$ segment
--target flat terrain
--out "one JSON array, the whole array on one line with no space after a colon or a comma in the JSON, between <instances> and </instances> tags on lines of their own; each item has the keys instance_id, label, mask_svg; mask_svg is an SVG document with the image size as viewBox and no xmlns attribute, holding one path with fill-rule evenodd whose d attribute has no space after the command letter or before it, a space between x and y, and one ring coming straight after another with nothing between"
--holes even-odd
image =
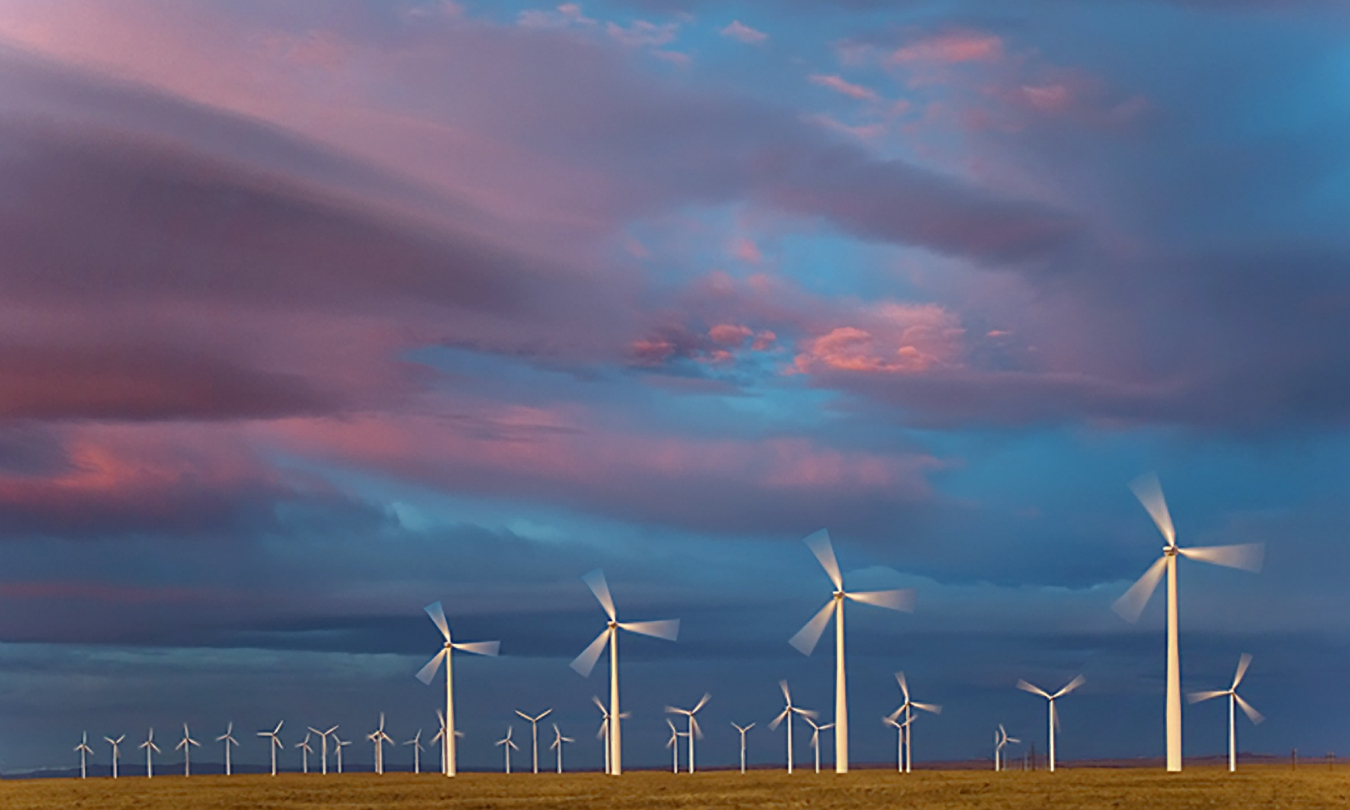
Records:
<instances>
[{"instance_id":1,"label":"flat terrain","mask_svg":"<svg viewBox=\"0 0 1350 810\"><path fill-rule=\"evenodd\" d=\"M615 779L599 774L535 775L465 774L449 780L439 775L395 774L205 776L73 780L41 779L0 782L0 806L8 810L71 808L144 810L206 808L446 808L450 810L579 808L602 807L606 810L646 810L650 808L902 808L909 810L980 808L1011 810L1130 808L1165 810L1172 808L1350 808L1350 768L1255 766L1232 776L1221 768L1196 768L1172 777L1155 769L1066 769L1053 773L953 771L904 774L882 771L859 771L847 775L799 773L791 777L780 771L699 773L692 776L655 772L632 772Z\"/></svg>"}]
</instances>

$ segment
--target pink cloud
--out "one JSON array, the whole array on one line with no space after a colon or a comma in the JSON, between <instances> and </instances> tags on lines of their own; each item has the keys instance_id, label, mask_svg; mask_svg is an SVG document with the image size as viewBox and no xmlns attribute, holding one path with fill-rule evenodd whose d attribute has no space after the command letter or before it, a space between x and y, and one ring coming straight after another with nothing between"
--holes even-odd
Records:
<instances>
[{"instance_id":1,"label":"pink cloud","mask_svg":"<svg viewBox=\"0 0 1350 810\"><path fill-rule=\"evenodd\" d=\"M735 39L748 44L760 44L769 38L768 34L745 25L738 20L734 20L719 32L721 36Z\"/></svg>"},{"instance_id":2,"label":"pink cloud","mask_svg":"<svg viewBox=\"0 0 1350 810\"><path fill-rule=\"evenodd\" d=\"M801 373L811 373L822 370L880 373L912 374L958 363L963 350L962 340L964 333L956 316L938 305L881 304L858 313L863 326L840 326L820 335L799 342L792 370Z\"/></svg>"},{"instance_id":3,"label":"pink cloud","mask_svg":"<svg viewBox=\"0 0 1350 810\"><path fill-rule=\"evenodd\" d=\"M709 335L714 342L726 346L735 346L741 344L754 333L750 328L742 325L720 324L709 329Z\"/></svg>"},{"instance_id":4,"label":"pink cloud","mask_svg":"<svg viewBox=\"0 0 1350 810\"><path fill-rule=\"evenodd\" d=\"M679 26L675 23L656 24L645 20L637 20L625 27L612 22L606 23L605 29L607 34L618 42L631 47L653 47L667 44L675 39L678 34Z\"/></svg>"},{"instance_id":5,"label":"pink cloud","mask_svg":"<svg viewBox=\"0 0 1350 810\"><path fill-rule=\"evenodd\" d=\"M813 74L807 78L814 84L825 87L852 98L863 100L874 100L878 97L875 91L862 85L851 83L837 75Z\"/></svg>"},{"instance_id":6,"label":"pink cloud","mask_svg":"<svg viewBox=\"0 0 1350 810\"><path fill-rule=\"evenodd\" d=\"M751 239L744 237L739 237L733 242L731 251L733 256L740 260L749 264L759 264L763 259L762 253L756 243Z\"/></svg>"},{"instance_id":7,"label":"pink cloud","mask_svg":"<svg viewBox=\"0 0 1350 810\"><path fill-rule=\"evenodd\" d=\"M1003 41L997 35L974 31L953 31L920 39L898 48L889 55L888 61L898 64L915 62L951 64L978 61L994 61L1003 57Z\"/></svg>"}]
</instances>

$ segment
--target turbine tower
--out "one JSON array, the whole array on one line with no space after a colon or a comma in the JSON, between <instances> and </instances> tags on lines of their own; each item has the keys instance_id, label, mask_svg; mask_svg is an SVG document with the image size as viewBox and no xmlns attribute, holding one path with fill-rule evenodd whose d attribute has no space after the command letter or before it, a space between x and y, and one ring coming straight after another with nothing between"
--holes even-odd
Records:
<instances>
[{"instance_id":1,"label":"turbine tower","mask_svg":"<svg viewBox=\"0 0 1350 810\"><path fill-rule=\"evenodd\" d=\"M335 725L324 732L313 727L308 727L309 732L319 736L321 744L321 772L324 776L328 773L327 764L328 738L334 735L339 726Z\"/></svg>"},{"instance_id":2,"label":"turbine tower","mask_svg":"<svg viewBox=\"0 0 1350 810\"><path fill-rule=\"evenodd\" d=\"M740 771L743 775L746 771L746 733L757 724L753 722L744 727L732 722L731 724L738 732L740 736Z\"/></svg>"},{"instance_id":3,"label":"turbine tower","mask_svg":"<svg viewBox=\"0 0 1350 810\"><path fill-rule=\"evenodd\" d=\"M769 725L770 730L776 730L779 724L786 720L787 728L787 773L792 775L794 764L793 735L793 715L800 715L809 719L816 717L818 712L797 707L793 705L789 688L786 680L781 680L779 685L785 700L785 708Z\"/></svg>"},{"instance_id":4,"label":"turbine tower","mask_svg":"<svg viewBox=\"0 0 1350 810\"><path fill-rule=\"evenodd\" d=\"M282 748L283 744L279 737L279 733L285 721L279 721L274 730L270 731L259 731L256 736L269 738L269 746L271 762L271 775L276 777L277 773L276 753L277 749Z\"/></svg>"},{"instance_id":5,"label":"turbine tower","mask_svg":"<svg viewBox=\"0 0 1350 810\"><path fill-rule=\"evenodd\" d=\"M334 733L334 745L336 757L337 773L342 775L343 771L343 764L342 749L347 746L351 745L353 741L347 740L342 740Z\"/></svg>"},{"instance_id":6,"label":"turbine tower","mask_svg":"<svg viewBox=\"0 0 1350 810\"><path fill-rule=\"evenodd\" d=\"M550 750L556 750L556 757L557 773L563 773L563 766L562 761L563 753L562 749L564 743L575 742L573 738L566 737L562 735L557 724L555 722L552 726L555 732L555 740L550 746Z\"/></svg>"},{"instance_id":7,"label":"turbine tower","mask_svg":"<svg viewBox=\"0 0 1350 810\"><path fill-rule=\"evenodd\" d=\"M93 755L93 751L87 744L87 732L84 731L81 743L73 749L80 754L80 761L81 779L85 779L87 775L86 768L86 758Z\"/></svg>"},{"instance_id":8,"label":"turbine tower","mask_svg":"<svg viewBox=\"0 0 1350 810\"><path fill-rule=\"evenodd\" d=\"M308 774L308 755L313 752L310 743L312 733L307 731L305 738L299 743L294 746L302 751L302 774Z\"/></svg>"},{"instance_id":9,"label":"turbine tower","mask_svg":"<svg viewBox=\"0 0 1350 810\"><path fill-rule=\"evenodd\" d=\"M849 600L909 612L914 610L915 595L912 589L891 590L868 592L848 592L844 590L843 578L834 554L828 531L822 529L803 539L828 575L835 589L830 600L789 642L803 654L810 655L831 619L835 619L836 637L835 768L837 773L847 773L849 763L847 699L844 646L844 601Z\"/></svg>"},{"instance_id":10,"label":"turbine tower","mask_svg":"<svg viewBox=\"0 0 1350 810\"><path fill-rule=\"evenodd\" d=\"M124 734L115 739L107 737L103 738L111 745L112 775L113 780L118 778L118 764L120 757L120 743L126 738Z\"/></svg>"},{"instance_id":11,"label":"turbine tower","mask_svg":"<svg viewBox=\"0 0 1350 810\"><path fill-rule=\"evenodd\" d=\"M905 773L906 729L912 721L912 717L902 722L898 721L898 713L882 717L882 722L886 725L894 727L897 731L897 767L898 773Z\"/></svg>"},{"instance_id":12,"label":"turbine tower","mask_svg":"<svg viewBox=\"0 0 1350 810\"><path fill-rule=\"evenodd\" d=\"M598 696L593 696L592 700L602 714L602 722L596 736L603 741L605 770L606 775L611 773L611 759L612 749L609 743L610 713ZM620 715L621 720L628 718L630 714L625 712Z\"/></svg>"},{"instance_id":13,"label":"turbine tower","mask_svg":"<svg viewBox=\"0 0 1350 810\"><path fill-rule=\"evenodd\" d=\"M532 717L518 710L515 711L516 714L531 723L533 746L532 750L533 754L533 773L538 774L538 750L537 723L542 719L551 713L551 707L536 717Z\"/></svg>"},{"instance_id":14,"label":"turbine tower","mask_svg":"<svg viewBox=\"0 0 1350 810\"><path fill-rule=\"evenodd\" d=\"M453 650L488 656L498 656L500 641L474 642L456 642L452 640L451 632L441 604L438 600L424 609L444 637L444 647L415 676L429 686L443 659L445 664L446 688L446 699L444 727L451 731L441 735L443 772L447 776L455 776L457 772L456 742L453 691Z\"/></svg>"},{"instance_id":15,"label":"turbine tower","mask_svg":"<svg viewBox=\"0 0 1350 810\"><path fill-rule=\"evenodd\" d=\"M624 716L620 713L617 646L619 629L673 641L677 639L679 619L638 622L619 622L613 601L602 571L598 569L581 578L590 588L608 617L608 624L601 633L570 665L584 677L588 677L607 645L610 651L610 700L607 742L610 752L608 773L619 776L622 772L621 722Z\"/></svg>"},{"instance_id":16,"label":"turbine tower","mask_svg":"<svg viewBox=\"0 0 1350 810\"><path fill-rule=\"evenodd\" d=\"M367 739L373 742L375 749L375 760L374 767L377 774L384 774L383 759L383 745L386 743L394 744L394 740L385 732L385 715L381 711L379 725L377 729L367 735Z\"/></svg>"},{"instance_id":17,"label":"turbine tower","mask_svg":"<svg viewBox=\"0 0 1350 810\"><path fill-rule=\"evenodd\" d=\"M184 732L182 740L175 746L175 750L183 749L184 754L184 758L185 777L190 776L190 750L192 746L200 747L199 743L190 737L188 729L188 724L185 722L183 726Z\"/></svg>"},{"instance_id":18,"label":"turbine tower","mask_svg":"<svg viewBox=\"0 0 1350 810\"><path fill-rule=\"evenodd\" d=\"M504 756L505 756L504 773L508 775L511 773L511 750L519 750L517 745L512 740L513 727L508 726L508 730L504 738L493 744L503 746Z\"/></svg>"},{"instance_id":19,"label":"turbine tower","mask_svg":"<svg viewBox=\"0 0 1350 810\"><path fill-rule=\"evenodd\" d=\"M231 765L231 754L230 745L238 746L239 744L232 736L233 721L228 723L226 732L222 735L216 738L216 742L222 742L224 746L224 773L228 776L232 774Z\"/></svg>"},{"instance_id":20,"label":"turbine tower","mask_svg":"<svg viewBox=\"0 0 1350 810\"><path fill-rule=\"evenodd\" d=\"M1265 718L1236 692L1253 658L1250 654L1244 653L1240 657L1234 678L1229 690L1196 692L1188 695L1189 702L1195 703L1226 695L1229 699L1229 772L1236 771L1236 760L1237 754L1235 708L1240 707L1254 725L1259 725Z\"/></svg>"},{"instance_id":21,"label":"turbine tower","mask_svg":"<svg viewBox=\"0 0 1350 810\"><path fill-rule=\"evenodd\" d=\"M153 727L150 727L147 740L138 747L146 751L147 773L147 778L152 778L153 774L152 759L152 753L157 753L161 752L153 740L154 734Z\"/></svg>"},{"instance_id":22,"label":"turbine tower","mask_svg":"<svg viewBox=\"0 0 1350 810\"><path fill-rule=\"evenodd\" d=\"M420 774L420 753L423 748L420 741L422 731L420 728L412 740L405 741L404 745L412 746L414 753L414 774Z\"/></svg>"},{"instance_id":23,"label":"turbine tower","mask_svg":"<svg viewBox=\"0 0 1350 810\"><path fill-rule=\"evenodd\" d=\"M1017 681L1017 688L1047 698L1049 709L1049 748L1048 753L1049 771L1054 773L1056 761L1056 744L1055 736L1060 724L1055 705L1057 699L1075 690L1085 682L1085 678L1080 674L1057 692L1052 694L1024 680Z\"/></svg>"},{"instance_id":24,"label":"turbine tower","mask_svg":"<svg viewBox=\"0 0 1350 810\"><path fill-rule=\"evenodd\" d=\"M908 773L912 772L912 710L916 709L939 715L943 708L939 705L915 702L911 700L904 671L895 673L897 682L901 690L904 701L890 716L893 721L902 714L906 717L903 724L904 746L904 772Z\"/></svg>"},{"instance_id":25,"label":"turbine tower","mask_svg":"<svg viewBox=\"0 0 1350 810\"><path fill-rule=\"evenodd\" d=\"M665 713L685 715L688 720L687 735L689 739L689 753L688 772L692 774L695 770L695 738L702 738L703 734L698 724L695 716L707 703L710 699L710 694L705 693L695 706L688 711L671 706L665 706Z\"/></svg>"},{"instance_id":26,"label":"turbine tower","mask_svg":"<svg viewBox=\"0 0 1350 810\"><path fill-rule=\"evenodd\" d=\"M835 724L818 725L809 717L804 719L813 728L813 733L809 745L814 750L815 764L815 773L819 775L820 769L820 732L835 727Z\"/></svg>"},{"instance_id":27,"label":"turbine tower","mask_svg":"<svg viewBox=\"0 0 1350 810\"><path fill-rule=\"evenodd\" d=\"M1179 665L1177 560L1178 556L1228 567L1255 572L1261 569L1264 556L1264 543L1184 548L1177 546L1175 529L1156 474L1148 473L1132 482L1130 487L1148 512L1166 540L1162 556L1112 605L1117 613L1130 622L1136 621L1165 573L1167 582L1166 753L1167 771L1179 772L1182 767L1180 663Z\"/></svg>"},{"instance_id":28,"label":"turbine tower","mask_svg":"<svg viewBox=\"0 0 1350 810\"><path fill-rule=\"evenodd\" d=\"M669 718L665 718L671 734L665 746L672 750L672 773L678 775L679 771L678 762L678 757L679 749L678 742L683 733L678 731L673 722Z\"/></svg>"}]
</instances>

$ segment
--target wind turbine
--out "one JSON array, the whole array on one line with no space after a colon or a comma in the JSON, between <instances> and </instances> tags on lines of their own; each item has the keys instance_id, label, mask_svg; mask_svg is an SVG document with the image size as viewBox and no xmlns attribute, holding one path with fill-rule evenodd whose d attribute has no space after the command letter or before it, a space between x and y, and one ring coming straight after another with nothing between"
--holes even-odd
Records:
<instances>
[{"instance_id":1,"label":"wind turbine","mask_svg":"<svg viewBox=\"0 0 1350 810\"><path fill-rule=\"evenodd\" d=\"M497 741L495 745L503 746L505 760L504 771L508 776L511 772L511 758L510 756L511 750L519 750L517 745L512 740L513 727L509 726L505 737L501 740Z\"/></svg>"},{"instance_id":2,"label":"wind turbine","mask_svg":"<svg viewBox=\"0 0 1350 810\"><path fill-rule=\"evenodd\" d=\"M703 734L698 724L695 716L707 703L710 699L710 694L705 693L695 706L688 711L671 706L665 706L666 713L685 715L688 719L689 755L688 772L692 774L695 770L694 743L696 738L702 738Z\"/></svg>"},{"instance_id":3,"label":"wind turbine","mask_svg":"<svg viewBox=\"0 0 1350 810\"><path fill-rule=\"evenodd\" d=\"M302 774L308 774L308 755L313 752L310 743L312 733L307 731L305 738L299 743L294 746L302 751Z\"/></svg>"},{"instance_id":4,"label":"wind turbine","mask_svg":"<svg viewBox=\"0 0 1350 810\"><path fill-rule=\"evenodd\" d=\"M445 725L449 732L441 735L443 772L447 776L455 776L457 772L456 742L453 693L453 651L458 650L469 653L490 656L498 656L500 641L474 642L454 642L440 601L426 606L425 611L443 635L444 647L415 676L425 684L429 686L443 659L445 664L446 686Z\"/></svg>"},{"instance_id":5,"label":"wind turbine","mask_svg":"<svg viewBox=\"0 0 1350 810\"><path fill-rule=\"evenodd\" d=\"M336 757L337 773L342 775L343 771L343 766L342 749L347 746L351 745L353 741L347 740L342 740L334 733L334 745Z\"/></svg>"},{"instance_id":6,"label":"wind turbine","mask_svg":"<svg viewBox=\"0 0 1350 810\"><path fill-rule=\"evenodd\" d=\"M912 772L912 710L916 709L939 715L943 708L939 705L915 702L911 700L904 671L894 673L905 701L892 713L891 718L896 720L902 712L906 718L903 726L905 759L904 770L907 774Z\"/></svg>"},{"instance_id":7,"label":"wind turbine","mask_svg":"<svg viewBox=\"0 0 1350 810\"><path fill-rule=\"evenodd\" d=\"M1055 734L1060 724L1055 705L1057 699L1075 690L1085 682L1085 678L1080 674L1062 688L1058 692L1051 694L1040 688L1020 679L1017 683L1017 688L1047 698L1049 709L1049 749L1048 753L1049 771L1054 773L1056 760Z\"/></svg>"},{"instance_id":8,"label":"wind turbine","mask_svg":"<svg viewBox=\"0 0 1350 810\"><path fill-rule=\"evenodd\" d=\"M93 752L91 748L87 745L87 732L84 732L81 743L73 749L80 754L80 761L81 779L85 779L87 775L86 770L86 756L92 756Z\"/></svg>"},{"instance_id":9,"label":"wind turbine","mask_svg":"<svg viewBox=\"0 0 1350 810\"><path fill-rule=\"evenodd\" d=\"M283 745L279 738L279 733L285 721L280 721L273 731L259 731L256 736L270 738L269 747L271 758L271 776L277 776L276 750L283 747Z\"/></svg>"},{"instance_id":10,"label":"wind turbine","mask_svg":"<svg viewBox=\"0 0 1350 810\"><path fill-rule=\"evenodd\" d=\"M199 743L190 737L187 723L184 723L184 732L182 740L175 746L175 750L182 749L184 753L184 757L185 777L190 775L190 750L192 746L200 747Z\"/></svg>"},{"instance_id":11,"label":"wind turbine","mask_svg":"<svg viewBox=\"0 0 1350 810\"><path fill-rule=\"evenodd\" d=\"M609 743L610 713L598 696L592 696L593 701L602 714L602 722L596 736L603 740L604 750L605 773L610 775L612 749ZM628 718L630 714L625 712L620 715L621 720Z\"/></svg>"},{"instance_id":12,"label":"wind turbine","mask_svg":"<svg viewBox=\"0 0 1350 810\"><path fill-rule=\"evenodd\" d=\"M685 736L684 733L678 731L673 722L668 717L666 719L667 724L671 731L671 735L666 744L666 747L672 750L672 773L678 775L679 771L678 762L678 754L679 748L678 743L680 736Z\"/></svg>"},{"instance_id":13,"label":"wind turbine","mask_svg":"<svg viewBox=\"0 0 1350 810\"><path fill-rule=\"evenodd\" d=\"M786 720L787 726L787 772L790 776L793 772L794 761L793 748L793 715L800 715L809 719L817 716L817 712L800 708L793 705L788 685L786 680L781 680L779 685L784 696L786 705L784 709L769 725L770 730L776 730L779 724Z\"/></svg>"},{"instance_id":14,"label":"wind turbine","mask_svg":"<svg viewBox=\"0 0 1350 810\"><path fill-rule=\"evenodd\" d=\"M913 612L915 597L913 589L906 589L864 592L848 592L844 590L842 574L835 557L827 529L821 529L804 539L805 544L811 549L833 584L835 589L830 600L800 631L790 639L790 643L806 656L811 654L831 619L835 619L836 635L835 767L837 773L847 773L849 764L847 700L844 646L844 601L850 600L896 610Z\"/></svg>"},{"instance_id":15,"label":"wind turbine","mask_svg":"<svg viewBox=\"0 0 1350 810\"><path fill-rule=\"evenodd\" d=\"M226 776L231 775L231 754L230 745L238 746L240 744L232 737L232 730L233 724L232 721L227 724L227 731L222 735L216 738L216 741L224 743L224 770Z\"/></svg>"},{"instance_id":16,"label":"wind turbine","mask_svg":"<svg viewBox=\"0 0 1350 810\"><path fill-rule=\"evenodd\" d=\"M818 725L810 717L804 719L813 728L813 732L809 745L814 750L815 762L815 773L819 774L820 770L820 740L819 742L820 731L829 729L836 726L833 724Z\"/></svg>"},{"instance_id":17,"label":"wind turbine","mask_svg":"<svg viewBox=\"0 0 1350 810\"><path fill-rule=\"evenodd\" d=\"M673 641L677 639L679 619L638 622L619 622L611 595L602 571L598 569L582 577L597 599L608 617L608 624L601 633L570 665L584 677L588 677L607 645L610 651L610 700L607 742L610 751L608 772L612 775L620 775L622 771L621 722L624 716L620 713L617 645L619 629Z\"/></svg>"},{"instance_id":18,"label":"wind turbine","mask_svg":"<svg viewBox=\"0 0 1350 810\"><path fill-rule=\"evenodd\" d=\"M138 747L146 751L147 773L147 778L152 778L153 774L152 761L152 753L159 753L160 749L156 745L153 740L153 727L150 727L147 740Z\"/></svg>"},{"instance_id":19,"label":"wind turbine","mask_svg":"<svg viewBox=\"0 0 1350 810\"><path fill-rule=\"evenodd\" d=\"M536 717L532 717L518 710L515 713L527 721L531 723L532 730L533 750L533 773L538 774L538 749L537 726L538 721L542 719L551 713L551 707Z\"/></svg>"},{"instance_id":20,"label":"wind turbine","mask_svg":"<svg viewBox=\"0 0 1350 810\"><path fill-rule=\"evenodd\" d=\"M409 745L413 747L414 753L414 774L420 774L420 751L424 749L420 741L422 731L420 728L412 740L405 741L404 745Z\"/></svg>"},{"instance_id":21,"label":"wind turbine","mask_svg":"<svg viewBox=\"0 0 1350 810\"><path fill-rule=\"evenodd\" d=\"M1000 771L1004 770L1003 759L1003 750L1009 743L1021 743L1020 739L1009 737L1003 725L999 724L995 734L995 754L994 759L995 771Z\"/></svg>"},{"instance_id":22,"label":"wind turbine","mask_svg":"<svg viewBox=\"0 0 1350 810\"><path fill-rule=\"evenodd\" d=\"M557 771L559 774L563 773L562 756L563 752L562 749L564 743L575 742L573 738L566 737L562 735L557 724L552 724L555 734L555 741L551 744L550 749L556 749L557 753L556 757L557 767Z\"/></svg>"},{"instance_id":23,"label":"wind turbine","mask_svg":"<svg viewBox=\"0 0 1350 810\"><path fill-rule=\"evenodd\" d=\"M1237 747L1236 738L1235 708L1239 706L1255 725L1259 725L1265 718L1236 692L1253 658L1250 654L1244 653L1240 657L1232 684L1228 690L1195 692L1188 695L1189 702L1195 703L1226 695L1229 699L1229 768L1231 773L1236 770Z\"/></svg>"},{"instance_id":24,"label":"wind turbine","mask_svg":"<svg viewBox=\"0 0 1350 810\"><path fill-rule=\"evenodd\" d=\"M1178 635L1177 559L1181 556L1198 561L1255 572L1261 571L1264 555L1264 543L1182 548L1176 544L1176 532L1156 474L1148 473L1131 482L1130 487L1148 512L1166 540L1162 555L1113 605L1114 610L1129 622L1136 621L1165 573L1167 578L1166 758L1168 772L1179 772L1182 768L1180 669Z\"/></svg>"},{"instance_id":25,"label":"wind turbine","mask_svg":"<svg viewBox=\"0 0 1350 810\"><path fill-rule=\"evenodd\" d=\"M898 714L882 716L882 722L887 725L894 727L897 731L897 765L898 773L905 773L906 730L912 721L912 718L908 719L903 722L898 722Z\"/></svg>"},{"instance_id":26,"label":"wind turbine","mask_svg":"<svg viewBox=\"0 0 1350 810\"><path fill-rule=\"evenodd\" d=\"M732 722L731 725L739 732L740 738L740 771L743 775L746 771L746 733L757 724L753 722L744 727Z\"/></svg>"},{"instance_id":27,"label":"wind turbine","mask_svg":"<svg viewBox=\"0 0 1350 810\"><path fill-rule=\"evenodd\" d=\"M319 737L321 744L321 773L325 775L328 773L327 768L327 759L328 737L334 734L339 726L335 725L324 732L314 727L307 727L309 732Z\"/></svg>"},{"instance_id":28,"label":"wind turbine","mask_svg":"<svg viewBox=\"0 0 1350 810\"><path fill-rule=\"evenodd\" d=\"M120 757L120 743L126 738L124 734L115 739L110 738L105 736L105 740L110 744L112 752L112 778L118 778L118 764Z\"/></svg>"},{"instance_id":29,"label":"wind turbine","mask_svg":"<svg viewBox=\"0 0 1350 810\"><path fill-rule=\"evenodd\" d=\"M385 732L385 715L381 711L379 725L376 730L367 735L367 739L372 741L375 747L375 772L378 774L384 774L383 761L383 745L386 743L394 744L394 740Z\"/></svg>"}]
</instances>

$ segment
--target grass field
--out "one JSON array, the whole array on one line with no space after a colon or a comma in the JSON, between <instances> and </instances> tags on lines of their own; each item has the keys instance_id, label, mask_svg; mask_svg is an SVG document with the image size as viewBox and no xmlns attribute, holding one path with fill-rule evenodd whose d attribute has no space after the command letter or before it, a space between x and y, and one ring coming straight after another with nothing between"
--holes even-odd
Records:
<instances>
[{"instance_id":1,"label":"grass field","mask_svg":"<svg viewBox=\"0 0 1350 810\"><path fill-rule=\"evenodd\" d=\"M948 808L995 808L1002 810L1133 808L1156 810L1184 808L1350 808L1350 770L1256 766L1233 775L1220 768L1194 768L1176 776L1145 769L1069 769L1053 773L952 771L905 774L865 770L847 775L770 772L714 772L677 776L659 772L631 772L616 780L600 774L533 775L465 774L450 780L438 775L283 775L205 776L74 780L41 779L0 782L0 806L8 810L43 810L71 808L143 810L205 808L444 808L451 810L580 808L603 807L609 810L680 808L902 808L906 810L944 810Z\"/></svg>"}]
</instances>

